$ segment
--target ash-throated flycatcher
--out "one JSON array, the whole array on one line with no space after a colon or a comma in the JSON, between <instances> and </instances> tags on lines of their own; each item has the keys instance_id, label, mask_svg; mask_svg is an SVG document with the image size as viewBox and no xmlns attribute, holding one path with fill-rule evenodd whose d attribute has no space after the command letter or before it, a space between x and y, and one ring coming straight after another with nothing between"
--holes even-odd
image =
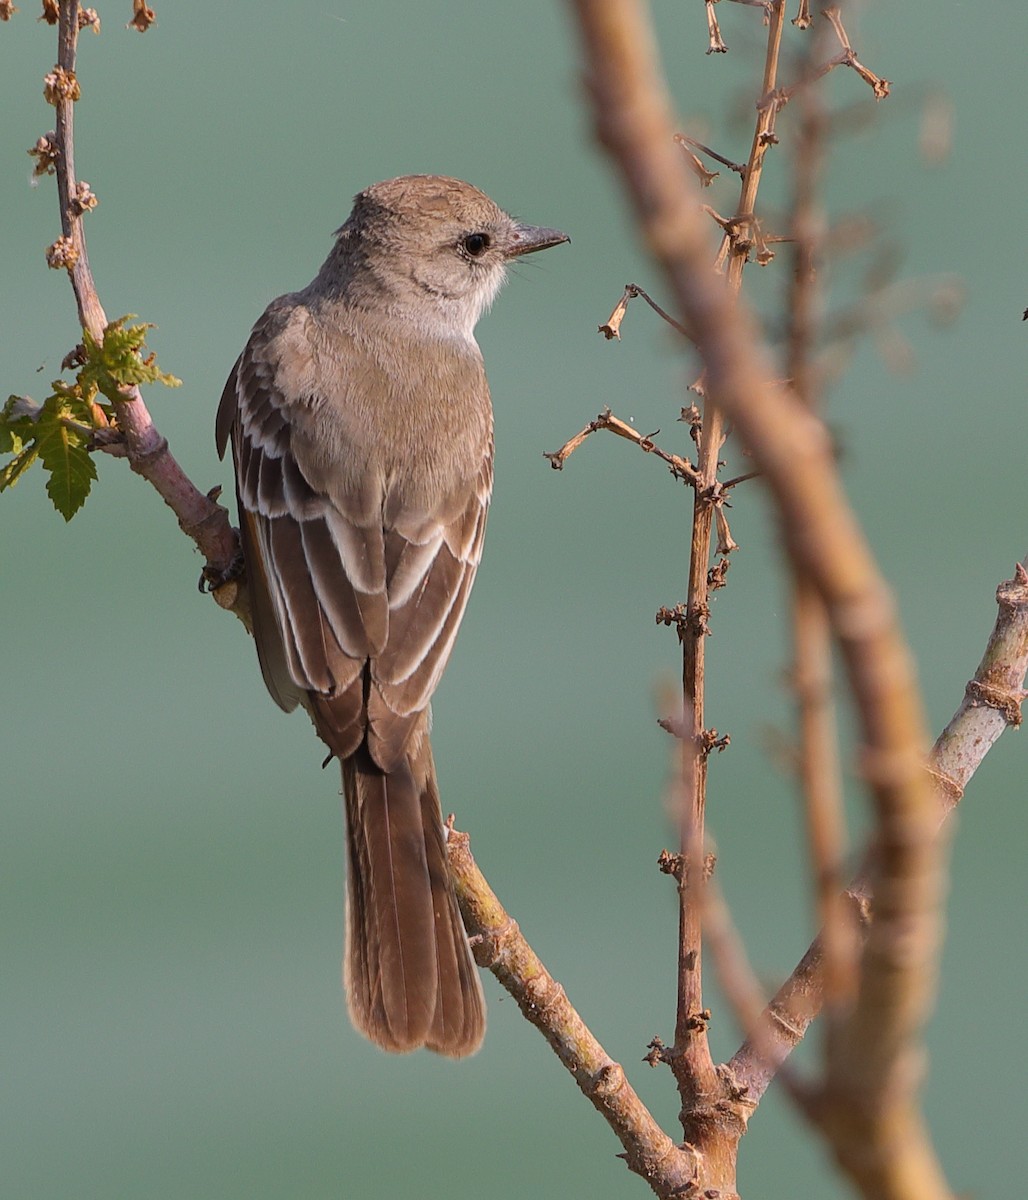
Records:
<instances>
[{"instance_id":1,"label":"ash-throated flycatcher","mask_svg":"<svg viewBox=\"0 0 1028 1200\"><path fill-rule=\"evenodd\" d=\"M288 712L301 704L342 768L348 843L347 945L344 974L351 1016L358 1029L384 1049L401 1052L424 1046L454 1058L475 1052L485 1033L484 999L447 870L445 838L429 738L429 702L450 654L481 554L492 479L492 411L482 357L472 331L499 290L511 259L570 240L557 230L519 224L475 187L443 176L408 176L377 184L359 194L327 260L307 288L273 301L255 327L227 382L216 421L219 454L232 442L242 540L258 654L265 683L276 702Z\"/></svg>"}]
</instances>

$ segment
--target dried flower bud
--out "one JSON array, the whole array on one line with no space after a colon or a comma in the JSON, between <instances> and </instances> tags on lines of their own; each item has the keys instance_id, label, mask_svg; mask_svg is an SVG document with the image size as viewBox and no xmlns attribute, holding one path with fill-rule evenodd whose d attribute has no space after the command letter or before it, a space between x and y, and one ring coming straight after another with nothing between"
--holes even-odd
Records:
<instances>
[{"instance_id":1,"label":"dried flower bud","mask_svg":"<svg viewBox=\"0 0 1028 1200\"><path fill-rule=\"evenodd\" d=\"M792 21L793 25L802 30L809 28L812 22L812 18L810 13L809 0L800 0L799 9L797 15Z\"/></svg>"},{"instance_id":2,"label":"dried flower bud","mask_svg":"<svg viewBox=\"0 0 1028 1200\"><path fill-rule=\"evenodd\" d=\"M602 333L607 340L615 339L620 340L620 326L627 310L629 300L632 294L627 288L607 321L598 327L598 332Z\"/></svg>"},{"instance_id":3,"label":"dried flower bud","mask_svg":"<svg viewBox=\"0 0 1028 1200\"><path fill-rule=\"evenodd\" d=\"M73 102L79 100L81 93L79 85L74 73L66 70L58 65L48 74L44 78L44 96L47 102L55 106L61 102L69 100Z\"/></svg>"},{"instance_id":4,"label":"dried flower bud","mask_svg":"<svg viewBox=\"0 0 1028 1200\"><path fill-rule=\"evenodd\" d=\"M98 198L92 193L89 184L83 181L79 181L76 186L75 193L69 205L72 215L79 216L95 208L98 203Z\"/></svg>"},{"instance_id":5,"label":"dried flower bud","mask_svg":"<svg viewBox=\"0 0 1028 1200\"><path fill-rule=\"evenodd\" d=\"M155 11L146 5L145 0L133 0L133 17L125 28L134 28L140 32L146 32L156 19Z\"/></svg>"},{"instance_id":6,"label":"dried flower bud","mask_svg":"<svg viewBox=\"0 0 1028 1200\"><path fill-rule=\"evenodd\" d=\"M12 0L0 0L0 21L6 21L10 20L11 16L19 10L13 3Z\"/></svg>"},{"instance_id":7,"label":"dried flower bud","mask_svg":"<svg viewBox=\"0 0 1028 1200\"><path fill-rule=\"evenodd\" d=\"M33 169L33 177L40 177L46 174L54 174L56 161L59 152L56 143L56 133L52 131L40 136L35 145L26 152L37 160Z\"/></svg>"},{"instance_id":8,"label":"dried flower bud","mask_svg":"<svg viewBox=\"0 0 1028 1200\"><path fill-rule=\"evenodd\" d=\"M95 8L85 8L79 10L78 19L78 26L80 30L90 26L95 34L100 34L101 25L99 16Z\"/></svg>"},{"instance_id":9,"label":"dried flower bud","mask_svg":"<svg viewBox=\"0 0 1028 1200\"><path fill-rule=\"evenodd\" d=\"M71 269L78 260L78 252L70 238L62 236L49 247L46 252L47 265L52 269Z\"/></svg>"},{"instance_id":10,"label":"dried flower bud","mask_svg":"<svg viewBox=\"0 0 1028 1200\"><path fill-rule=\"evenodd\" d=\"M715 553L720 556L726 556L735 550L739 549L739 545L732 537L727 519L721 504L717 504L714 512L717 535L717 543Z\"/></svg>"}]
</instances>

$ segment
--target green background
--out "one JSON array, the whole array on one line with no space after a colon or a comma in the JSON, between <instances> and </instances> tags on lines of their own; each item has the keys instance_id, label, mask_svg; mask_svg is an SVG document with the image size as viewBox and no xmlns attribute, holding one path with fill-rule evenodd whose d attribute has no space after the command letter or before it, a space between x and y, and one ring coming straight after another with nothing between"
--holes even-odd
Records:
<instances>
[{"instance_id":1,"label":"green background","mask_svg":"<svg viewBox=\"0 0 1028 1200\"><path fill-rule=\"evenodd\" d=\"M359 187L394 174L428 171L467 177L524 220L568 229L575 243L525 262L479 330L497 409L498 477L484 567L434 713L442 789L493 885L594 1030L672 1134L677 1103L669 1075L639 1063L649 1038L673 1033L675 897L653 862L673 836L663 808L669 743L655 725L657 685L677 671L676 637L652 622L656 607L683 599L690 499L659 465L613 437L596 436L556 475L541 458L607 405L673 450L690 448L676 416L695 368L649 311L633 306L620 345L596 336L627 279L664 292L639 249L583 108L577 47L559 4L169 2L146 37L125 30L128 0L100 5L103 35L82 37L76 162L102 201L86 229L97 283L110 317L131 311L159 324L151 343L185 387L147 395L157 424L202 489L230 480L213 452L212 419L225 376L263 305L312 277ZM201 563L156 496L118 461L102 460L95 497L69 527L52 511L35 474L0 500L3 630L0 1191L14 1198L543 1197L644 1195L616 1158L617 1142L490 976L490 1034L470 1063L382 1056L349 1029L340 988L343 852L337 781L304 719L285 719L264 693L252 648L238 625L195 591ZM909 277L952 273L963 279L967 304L957 324L940 332L920 313L902 319L917 366L897 377L866 343L830 402L848 488L893 587L918 661L933 730L956 708L994 619L993 589L1025 551L1024 277L1023 6L875 5L855 41L864 61L896 84L872 123L836 142L830 210L871 213ZM962 809L925 1105L952 1185L982 1198L1021 1194L1024 1168L1024 738L1006 735L973 782ZM711 822L721 877L756 966L771 984L791 968L813 932L794 789L768 750L788 727L788 618L763 491L754 484L737 493L731 527L742 547L713 614L709 718L733 743L711 766ZM42 250L57 235L54 181L30 189L27 149L52 123L40 80L55 60L54 37L29 1L0 32L0 387L40 398L78 334L66 278L45 269ZM730 56L708 57L701 5L659 4L660 37L686 127L737 159L746 157L761 33L757 10L720 5ZM743 1142L739 1184L747 1200L844 1197L822 1150L774 1091ZM932 171L918 160L919 112L929 90L945 93L956 113L953 157ZM786 256L749 279L763 311L772 313L788 277ZM765 212L783 202L789 112L769 164ZM875 109L854 74L830 77L832 104ZM714 993L713 1049L725 1058L739 1037ZM737 188L724 176L709 200L731 212ZM860 269L850 263L839 282L851 294Z\"/></svg>"}]
</instances>

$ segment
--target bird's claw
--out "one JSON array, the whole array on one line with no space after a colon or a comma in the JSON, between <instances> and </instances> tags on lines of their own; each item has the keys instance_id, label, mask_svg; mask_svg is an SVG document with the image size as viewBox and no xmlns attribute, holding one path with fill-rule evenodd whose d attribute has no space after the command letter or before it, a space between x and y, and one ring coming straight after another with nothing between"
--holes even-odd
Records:
<instances>
[{"instance_id":1,"label":"bird's claw","mask_svg":"<svg viewBox=\"0 0 1028 1200\"><path fill-rule=\"evenodd\" d=\"M243 575L245 566L242 551L238 550L227 567L221 568L209 563L204 565L198 583L198 589L203 594L213 593L226 584L238 579Z\"/></svg>"}]
</instances>

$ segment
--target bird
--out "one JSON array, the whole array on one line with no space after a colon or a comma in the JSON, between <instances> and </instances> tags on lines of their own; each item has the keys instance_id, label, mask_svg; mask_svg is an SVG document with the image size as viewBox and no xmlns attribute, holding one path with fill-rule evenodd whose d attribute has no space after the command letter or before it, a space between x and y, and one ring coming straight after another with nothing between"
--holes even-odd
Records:
<instances>
[{"instance_id":1,"label":"bird","mask_svg":"<svg viewBox=\"0 0 1028 1200\"><path fill-rule=\"evenodd\" d=\"M446 838L430 741L430 701L449 658L481 557L493 477L493 415L483 359L473 331L503 283L509 264L524 255L571 241L563 231L520 223L469 183L439 175L408 175L375 184L359 192L324 264L307 287L274 300L259 318L226 383L215 423L220 458L231 443L242 553L260 669L271 697L286 711L305 708L330 755L341 763L347 846L346 943L343 976L350 1018L359 1032L387 1051L402 1053L423 1047L454 1059L475 1053L485 1036L485 1001L447 867Z\"/></svg>"}]
</instances>

